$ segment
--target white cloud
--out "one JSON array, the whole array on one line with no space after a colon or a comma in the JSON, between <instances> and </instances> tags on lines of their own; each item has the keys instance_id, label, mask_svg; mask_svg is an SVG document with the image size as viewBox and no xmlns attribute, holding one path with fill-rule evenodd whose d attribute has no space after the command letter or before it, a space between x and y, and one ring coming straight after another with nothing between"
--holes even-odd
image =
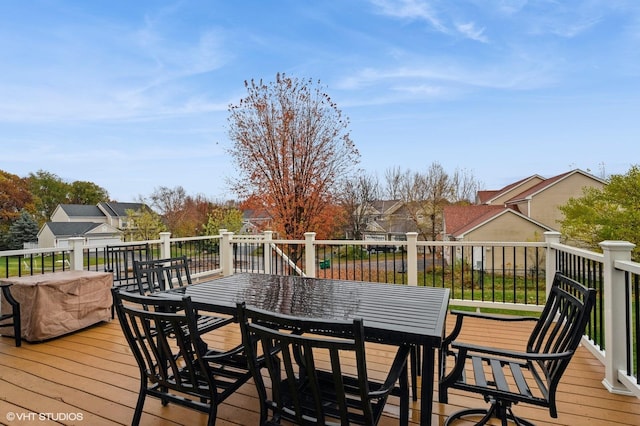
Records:
<instances>
[{"instance_id":1,"label":"white cloud","mask_svg":"<svg viewBox=\"0 0 640 426\"><path fill-rule=\"evenodd\" d=\"M485 29L483 28L478 29L472 21L468 23L462 23L456 24L456 29L467 38L484 43L487 43L489 40L484 34Z\"/></svg>"},{"instance_id":2,"label":"white cloud","mask_svg":"<svg viewBox=\"0 0 640 426\"><path fill-rule=\"evenodd\" d=\"M444 33L448 32L446 26L442 24L436 12L433 10L428 2L420 0L370 0L377 7L381 14L396 18L412 20L422 20L427 22L435 29Z\"/></svg>"}]
</instances>

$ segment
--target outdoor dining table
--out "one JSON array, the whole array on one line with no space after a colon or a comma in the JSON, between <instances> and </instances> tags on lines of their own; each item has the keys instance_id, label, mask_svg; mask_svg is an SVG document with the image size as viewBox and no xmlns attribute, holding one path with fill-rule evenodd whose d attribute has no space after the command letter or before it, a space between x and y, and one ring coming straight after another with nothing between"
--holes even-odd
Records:
<instances>
[{"instance_id":1,"label":"outdoor dining table","mask_svg":"<svg viewBox=\"0 0 640 426\"><path fill-rule=\"evenodd\" d=\"M169 292L189 295L196 308L206 311L235 315L237 302L244 302L250 306L282 314L304 318L319 318L333 320L348 320L359 317L363 319L365 338L369 341L392 345L412 344L422 348L422 360L421 425L431 424L436 349L440 348L444 336L445 322L449 299L449 289L354 281L288 276L242 273L174 289Z\"/></svg>"}]
</instances>

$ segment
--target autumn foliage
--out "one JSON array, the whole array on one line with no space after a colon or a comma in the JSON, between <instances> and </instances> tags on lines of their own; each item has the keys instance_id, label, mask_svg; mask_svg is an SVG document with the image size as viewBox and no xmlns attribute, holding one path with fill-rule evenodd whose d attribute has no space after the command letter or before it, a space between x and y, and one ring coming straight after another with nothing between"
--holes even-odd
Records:
<instances>
[{"instance_id":1,"label":"autumn foliage","mask_svg":"<svg viewBox=\"0 0 640 426\"><path fill-rule=\"evenodd\" d=\"M249 95L230 107L229 134L233 144L230 152L238 167L239 176L232 183L241 200L249 200L254 207L263 209L271 219L270 226L284 238L302 239L306 231L315 231L320 238L328 235L334 224L335 216L333 196L338 179L351 172L359 159L359 154L348 134L348 121L327 94L323 92L321 87L310 80L301 80L278 74L275 82L267 84L254 81L244 82Z\"/></svg>"}]
</instances>

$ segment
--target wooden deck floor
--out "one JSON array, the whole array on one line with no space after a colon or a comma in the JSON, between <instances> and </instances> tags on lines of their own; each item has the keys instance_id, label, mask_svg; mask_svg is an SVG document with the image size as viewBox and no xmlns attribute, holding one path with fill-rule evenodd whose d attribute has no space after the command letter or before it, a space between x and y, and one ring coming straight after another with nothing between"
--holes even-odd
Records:
<instances>
[{"instance_id":1,"label":"wooden deck floor","mask_svg":"<svg viewBox=\"0 0 640 426\"><path fill-rule=\"evenodd\" d=\"M43 343L30 344L26 342L19 348L14 347L13 339L0 336L0 423L13 426L57 424L98 425L130 425L137 396L138 382L138 371L116 320ZM637 398L610 394L602 387L603 367L586 349L580 348L564 377L559 389L558 403L559 415L557 419L550 418L546 410L522 405L515 407L516 413L541 425L640 425L640 402ZM258 407L254 385L251 381L219 407L218 425L257 425ZM157 399L148 398L141 423L147 425L205 425L205 416L191 410L173 405L164 408ZM482 324L471 321L467 325L465 335L469 341L498 343L506 347L518 347L527 336L527 325L510 326L508 330L492 330L490 337ZM448 414L462 407L484 407L483 399L461 393L453 393L449 405L434 403L433 425L441 425ZM374 370L390 361L391 353L382 346L371 345L368 351L369 368ZM214 345L233 345L239 341L239 334L235 326L233 330L208 337ZM398 423L398 401L391 398L381 425L393 425ZM419 403L412 403L411 416L417 426L419 417ZM46 417L59 420L55 422L39 420Z\"/></svg>"}]
</instances>

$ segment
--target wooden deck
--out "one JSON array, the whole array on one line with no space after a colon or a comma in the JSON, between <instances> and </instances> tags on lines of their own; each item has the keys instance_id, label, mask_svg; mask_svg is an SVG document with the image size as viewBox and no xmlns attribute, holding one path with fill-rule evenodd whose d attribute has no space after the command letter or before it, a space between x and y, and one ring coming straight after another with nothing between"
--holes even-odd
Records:
<instances>
[{"instance_id":1,"label":"wooden deck","mask_svg":"<svg viewBox=\"0 0 640 426\"><path fill-rule=\"evenodd\" d=\"M0 423L13 426L57 424L98 425L128 425L131 421L138 392L138 370L116 320L46 342L33 344L26 342L19 348L14 347L13 338L0 337ZM610 394L602 387L603 367L586 349L580 348L570 365L559 388L559 418L551 419L546 410L523 405L515 406L516 413L541 425L640 425L640 402L637 398ZM257 425L258 407L254 385L251 380L219 407L218 425ZM174 405L163 407L158 400L148 397L142 419L143 425L205 425L205 415ZM527 336L528 325L509 325L509 329L493 330L489 334L486 327L476 321L468 321L465 333L466 340L499 344L505 347L519 347ZM485 405L483 399L461 393L453 393L449 405L434 403L433 425L440 425L449 414L462 407L480 407ZM370 370L378 370L390 361L391 353L384 346L371 345L368 352L368 361ZM237 326L207 338L213 346L232 345L240 341ZM391 398L381 425L393 425L398 423L398 400ZM412 403L411 417L417 426L419 417L419 403ZM57 419L57 422L41 421L41 417Z\"/></svg>"}]
</instances>

